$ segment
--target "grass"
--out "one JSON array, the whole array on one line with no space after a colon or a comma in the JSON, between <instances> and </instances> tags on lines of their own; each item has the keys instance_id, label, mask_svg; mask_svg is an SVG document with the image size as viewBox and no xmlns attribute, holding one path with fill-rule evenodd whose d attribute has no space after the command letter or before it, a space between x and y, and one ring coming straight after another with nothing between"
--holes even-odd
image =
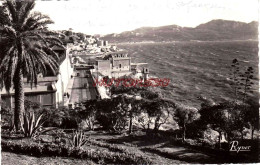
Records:
<instances>
[{"instance_id":1,"label":"grass","mask_svg":"<svg viewBox=\"0 0 260 165\"><path fill-rule=\"evenodd\" d=\"M131 135L124 134L118 135L113 134L103 131L90 131L85 133L88 138L86 144L80 148L64 147L64 144L60 144L54 143L55 134L51 133L41 136L42 140L34 140L27 138L16 137L8 138L2 135L2 149L6 154L6 151L18 153L13 156L13 157L5 155L4 161L14 162L16 159L18 163L22 157L29 162L37 161L42 162L56 162L52 156L56 156L62 162L70 164L79 161L79 165L81 163L79 159L83 162L102 164L102 163L109 164L109 163L116 164L132 163L133 164L176 164L199 163L222 163L226 162L225 154L220 154L216 152L209 152L206 148L202 149L183 144L182 146L174 143L171 138L161 137L155 138L157 137L152 138L144 132L140 131L136 131ZM71 139L72 132L65 132L63 138ZM32 154L36 157L31 157ZM26 154L22 156L21 153Z\"/></svg>"},{"instance_id":2,"label":"grass","mask_svg":"<svg viewBox=\"0 0 260 165\"><path fill-rule=\"evenodd\" d=\"M42 165L52 165L56 164L63 165L68 164L75 165L73 164L82 165L86 165L86 164L90 165L95 164L93 161L87 160L83 160L70 158L56 157L39 157L41 158L31 156L18 154L7 152L3 152L1 153L2 159L1 161L3 165L9 165L7 164L13 165L18 163L22 165L36 165L34 164Z\"/></svg>"},{"instance_id":3,"label":"grass","mask_svg":"<svg viewBox=\"0 0 260 165\"><path fill-rule=\"evenodd\" d=\"M145 156L135 154L134 152L130 152L126 151L122 152L112 151L109 149L104 150L102 147L95 146L90 143L83 147L76 147L68 145L64 145L56 144L52 142L50 136L48 135L48 142L34 141L36 140L25 138L10 139L6 138L2 139L2 150L11 152L20 153L36 156L54 156L74 158L78 158L87 160L90 159L96 163L115 164L121 164L125 162L135 164L151 164L148 158L144 157Z\"/></svg>"}]
</instances>

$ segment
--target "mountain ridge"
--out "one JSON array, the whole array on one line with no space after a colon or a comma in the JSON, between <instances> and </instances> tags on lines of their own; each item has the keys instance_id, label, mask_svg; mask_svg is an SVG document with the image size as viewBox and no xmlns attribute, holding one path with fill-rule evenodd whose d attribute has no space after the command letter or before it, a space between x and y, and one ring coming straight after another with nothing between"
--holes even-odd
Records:
<instances>
[{"instance_id":1,"label":"mountain ridge","mask_svg":"<svg viewBox=\"0 0 260 165\"><path fill-rule=\"evenodd\" d=\"M169 25L157 27L141 27L131 31L126 31L118 34L114 33L106 35L100 39L106 40L117 43L124 42L134 42L153 41L157 42L166 41L182 41L199 40L203 41L226 40L258 40L258 22L254 21L247 23L236 21L224 20L220 19L216 19L205 23L201 24L193 28L189 27L183 27L176 25Z\"/></svg>"}]
</instances>

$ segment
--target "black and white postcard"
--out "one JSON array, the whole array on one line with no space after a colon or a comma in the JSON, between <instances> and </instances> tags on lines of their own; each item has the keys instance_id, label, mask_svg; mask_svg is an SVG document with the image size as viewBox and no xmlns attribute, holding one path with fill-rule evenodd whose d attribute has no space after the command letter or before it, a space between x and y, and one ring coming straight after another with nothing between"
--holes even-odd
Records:
<instances>
[{"instance_id":1,"label":"black and white postcard","mask_svg":"<svg viewBox=\"0 0 260 165\"><path fill-rule=\"evenodd\" d=\"M44 164L48 165L91 164L169 164L226 164L259 163L259 59L258 55L259 49L258 33L259 25L259 0L253 0L118 0L0 0L0 101L1 123L1 164L6 165L20 164L26 165Z\"/></svg>"}]
</instances>

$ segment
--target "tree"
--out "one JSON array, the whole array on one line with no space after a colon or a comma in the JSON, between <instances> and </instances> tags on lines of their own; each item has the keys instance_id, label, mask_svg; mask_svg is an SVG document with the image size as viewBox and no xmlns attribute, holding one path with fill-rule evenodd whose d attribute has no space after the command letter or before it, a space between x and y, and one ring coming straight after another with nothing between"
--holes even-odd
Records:
<instances>
[{"instance_id":1,"label":"tree","mask_svg":"<svg viewBox=\"0 0 260 165\"><path fill-rule=\"evenodd\" d=\"M243 102L245 105L247 94L248 96L248 92L252 92L251 89L251 88L254 83L252 82L253 76L253 74L254 72L252 67L248 67L245 72L246 73L239 75L241 76L241 80L240 85L243 86Z\"/></svg>"},{"instance_id":2,"label":"tree","mask_svg":"<svg viewBox=\"0 0 260 165\"><path fill-rule=\"evenodd\" d=\"M80 120L85 120L89 129L92 130L94 130L94 124L96 119L97 107L98 101L96 100L89 100L84 103L83 103L85 107L85 109L82 109L78 110L77 115L78 113L78 116L82 119Z\"/></svg>"},{"instance_id":3,"label":"tree","mask_svg":"<svg viewBox=\"0 0 260 165\"><path fill-rule=\"evenodd\" d=\"M234 109L232 108L230 109L232 110L229 118L229 127L231 132L234 131L238 131L240 133L241 137L242 140L244 137L244 128L247 127L248 129L248 124L246 120L247 119L247 115L248 115L246 110L245 109L245 105L235 105L232 107L235 107Z\"/></svg>"},{"instance_id":4,"label":"tree","mask_svg":"<svg viewBox=\"0 0 260 165\"><path fill-rule=\"evenodd\" d=\"M157 98L156 100L146 100L145 104L144 102L142 106L142 107L148 115L148 121L147 126L148 124L148 129L150 129L150 125L154 120L154 126L153 130L156 131L158 131L161 125L162 125L168 122L170 115L171 117L171 112L173 112L176 105L172 102L161 98ZM140 122L142 122L145 120L141 119Z\"/></svg>"},{"instance_id":5,"label":"tree","mask_svg":"<svg viewBox=\"0 0 260 165\"><path fill-rule=\"evenodd\" d=\"M259 104L257 99L251 99L247 100L247 106L245 112L245 116L244 114L245 118L244 121L249 124L251 131L251 138L253 141L254 137L254 131L258 129L259 129Z\"/></svg>"},{"instance_id":6,"label":"tree","mask_svg":"<svg viewBox=\"0 0 260 165\"><path fill-rule=\"evenodd\" d=\"M127 122L127 118L125 108L124 110L123 105L125 105L124 100L120 98L122 97L116 97L118 98L108 99L103 99L98 101L97 104L97 111L96 118L100 125L105 129L111 130L116 132L120 132L126 128Z\"/></svg>"},{"instance_id":7,"label":"tree","mask_svg":"<svg viewBox=\"0 0 260 165\"><path fill-rule=\"evenodd\" d=\"M182 105L178 105L175 110L174 118L177 122L180 128L181 126L182 130L182 140L185 141L186 132L186 128L187 124L189 124L198 119L199 119L200 115L198 112L199 111L195 108L190 107Z\"/></svg>"},{"instance_id":8,"label":"tree","mask_svg":"<svg viewBox=\"0 0 260 165\"><path fill-rule=\"evenodd\" d=\"M254 130L258 127L258 125L256 121L258 121L258 115L259 104L255 103L254 99L250 98L248 98L248 93L253 93L252 89L253 81L252 83L254 71L255 70L251 67L247 67L244 73L240 73L239 70L239 63L237 59L234 59L231 66L232 66L232 72L233 76L231 78L233 81L233 86L235 90L235 103L233 109L233 115L234 125L233 123L234 129L238 129L241 134L241 138L243 139L243 131L244 127L248 127L248 123L250 125L251 129L251 136L253 140L253 134ZM240 93L242 99L243 107L242 107L236 103L236 102Z\"/></svg>"},{"instance_id":9,"label":"tree","mask_svg":"<svg viewBox=\"0 0 260 165\"><path fill-rule=\"evenodd\" d=\"M240 73L239 63L237 59L235 59L232 61L231 70L231 78L229 79L233 80L233 83L232 83L234 90L235 98L234 102L236 103L238 98L238 90L240 89L239 84L240 86L239 81L239 71Z\"/></svg>"},{"instance_id":10,"label":"tree","mask_svg":"<svg viewBox=\"0 0 260 165\"><path fill-rule=\"evenodd\" d=\"M76 33L76 34L80 39L80 40L84 41L86 37L86 34L82 33L78 32L80 33Z\"/></svg>"},{"instance_id":11,"label":"tree","mask_svg":"<svg viewBox=\"0 0 260 165\"><path fill-rule=\"evenodd\" d=\"M8 92L13 85L15 92L15 100L14 121L16 130L19 130L22 122L22 115L24 112L24 86L23 79L25 75L32 84L30 85L37 84L37 74L40 73L46 74L48 67L54 74L59 66L58 61L59 57L54 51L50 49L50 44L61 46L62 44L60 40L56 36L55 38L56 33L52 32L47 29L47 25L53 23L49 17L38 12L31 13L36 3L33 0L23 1L5 0L0 9L0 48L1 46L0 55L0 86L1 88L5 87Z\"/></svg>"},{"instance_id":12,"label":"tree","mask_svg":"<svg viewBox=\"0 0 260 165\"><path fill-rule=\"evenodd\" d=\"M233 123L235 123L232 120L234 115L230 116L230 111L233 110L234 106L233 103L227 102L223 102L225 103L221 103L210 106L205 106L200 109L200 115L201 115L200 119L204 127L208 127L208 126L219 133L219 148L221 148L221 143L222 133L227 134L226 138L227 137L229 139L230 132L234 129ZM236 112L236 110L233 111Z\"/></svg>"},{"instance_id":13,"label":"tree","mask_svg":"<svg viewBox=\"0 0 260 165\"><path fill-rule=\"evenodd\" d=\"M137 96L127 97L127 96L122 98L126 101L123 102L126 104L123 104L122 109L123 107L126 112L127 117L129 120L129 126L128 133L130 134L132 133L133 119L134 117L139 115L141 112L141 104L142 102L141 97L139 100Z\"/></svg>"},{"instance_id":14,"label":"tree","mask_svg":"<svg viewBox=\"0 0 260 165\"><path fill-rule=\"evenodd\" d=\"M128 128L128 133L130 134L132 133L133 119L133 118L139 114L140 114L141 110L141 104L142 102L141 97L136 96L132 95L122 94L124 95L119 95L115 98L112 98L115 100L120 102L119 107L119 109L123 110L124 114L122 117L129 121Z\"/></svg>"}]
</instances>

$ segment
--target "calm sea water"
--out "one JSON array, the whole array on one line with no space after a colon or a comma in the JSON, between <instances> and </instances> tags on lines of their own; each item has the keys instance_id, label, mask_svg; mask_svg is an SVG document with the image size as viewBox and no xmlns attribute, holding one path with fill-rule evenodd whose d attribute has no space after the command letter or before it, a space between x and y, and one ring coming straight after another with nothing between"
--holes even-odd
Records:
<instances>
[{"instance_id":1,"label":"calm sea water","mask_svg":"<svg viewBox=\"0 0 260 165\"><path fill-rule=\"evenodd\" d=\"M231 71L230 71L232 60L236 57L240 62L241 70L244 70L247 66L251 66L255 69L254 78L254 83L253 87L254 93L250 95L257 98L258 94L258 41L227 41L225 42L183 42L161 43L146 43L124 44L117 45L119 47L125 49L129 52L129 56L132 57L132 62L145 62L149 63L150 73L153 76L161 78L170 78L171 81L168 87L165 87L160 89L165 96L172 99L176 102L192 106L199 107L201 101L197 98L202 96L217 102L228 100L234 98L234 93L230 84L231 80L229 79Z\"/></svg>"}]
</instances>

